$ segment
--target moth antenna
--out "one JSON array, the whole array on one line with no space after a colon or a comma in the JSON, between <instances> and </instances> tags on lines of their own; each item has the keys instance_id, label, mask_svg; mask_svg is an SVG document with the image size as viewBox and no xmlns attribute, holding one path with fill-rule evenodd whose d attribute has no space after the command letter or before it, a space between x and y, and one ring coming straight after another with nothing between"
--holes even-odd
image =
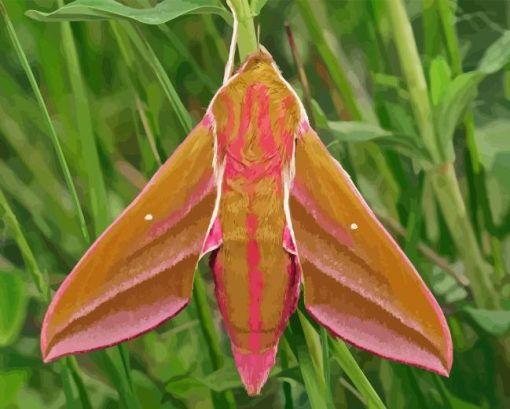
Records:
<instances>
[{"instance_id":1,"label":"moth antenna","mask_svg":"<svg viewBox=\"0 0 510 409\"><path fill-rule=\"evenodd\" d=\"M228 80L232 74L236 49L237 40L238 32L238 17L235 8L231 4L230 0L227 0L227 3L233 15L234 19L233 30L232 37L229 50L229 55L225 69L223 83L224 85Z\"/></svg>"}]
</instances>

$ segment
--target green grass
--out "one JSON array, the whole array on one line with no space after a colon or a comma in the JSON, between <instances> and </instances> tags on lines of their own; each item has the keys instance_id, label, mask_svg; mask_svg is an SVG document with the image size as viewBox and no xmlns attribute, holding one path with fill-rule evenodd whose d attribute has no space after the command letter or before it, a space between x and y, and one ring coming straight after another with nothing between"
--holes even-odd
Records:
<instances>
[{"instance_id":1,"label":"green grass","mask_svg":"<svg viewBox=\"0 0 510 409\"><path fill-rule=\"evenodd\" d=\"M0 373L0 408L235 408L431 408L465 409L510 407L510 396L504 383L510 376L510 177L510 103L508 88L510 56L510 5L502 0L425 0L421 1L377 0L269 0L232 0L241 19L238 50L244 56L254 48L258 24L261 39L283 71L283 75L301 92L301 82L286 38L285 23L290 24L308 81L314 120L325 143L349 172L364 196L405 250L445 311L454 341L454 363L450 379L382 360L335 340L308 317L302 305L291 320L280 345L277 363L260 397L248 398L239 380L215 301L211 276L204 262L195 282L193 301L178 317L146 335L114 348L43 365L39 350L40 325L52 290L56 289L90 243L118 215L202 115L221 82L232 30L224 10L200 0L204 14L184 15L160 25L146 25L134 21L40 22L24 14L31 9L49 12L61 7L64 1L2 0L0 75L0 273L17 279L0 280L1 293L20 298L0 312ZM157 3L152 0L122 0L126 4L142 8ZM250 8L261 13L254 20ZM363 123L346 126L343 120Z\"/></svg>"}]
</instances>

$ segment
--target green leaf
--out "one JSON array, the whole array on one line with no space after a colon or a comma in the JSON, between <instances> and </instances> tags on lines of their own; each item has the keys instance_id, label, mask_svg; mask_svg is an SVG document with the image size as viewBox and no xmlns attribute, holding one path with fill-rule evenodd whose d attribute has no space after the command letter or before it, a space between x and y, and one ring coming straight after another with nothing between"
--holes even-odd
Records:
<instances>
[{"instance_id":1,"label":"green leaf","mask_svg":"<svg viewBox=\"0 0 510 409\"><path fill-rule=\"evenodd\" d=\"M229 390L243 387L243 384L237 371L234 364L233 360L228 360L225 365L221 368L211 373L205 377L198 379L202 384L208 387L208 388L217 392L221 392Z\"/></svg>"},{"instance_id":2,"label":"green leaf","mask_svg":"<svg viewBox=\"0 0 510 409\"><path fill-rule=\"evenodd\" d=\"M48 13L32 10L27 11L26 15L36 20L47 22L72 21L107 20L114 19L125 19L151 25L163 24L184 15L195 14L216 14L221 16L229 23L231 24L232 18L229 12L222 6L218 0L164 0L157 4L152 8L135 8L129 7L114 0L76 0L60 8L55 11Z\"/></svg>"},{"instance_id":3,"label":"green leaf","mask_svg":"<svg viewBox=\"0 0 510 409\"><path fill-rule=\"evenodd\" d=\"M18 271L0 271L0 348L13 343L17 338L20 332L26 316L27 310L27 293L24 281L21 277L22 272Z\"/></svg>"},{"instance_id":4,"label":"green leaf","mask_svg":"<svg viewBox=\"0 0 510 409\"><path fill-rule=\"evenodd\" d=\"M391 135L391 133L376 125L361 122L341 121L328 121L328 129L334 137L342 142L362 142L371 140L382 137Z\"/></svg>"},{"instance_id":5,"label":"green leaf","mask_svg":"<svg viewBox=\"0 0 510 409\"><path fill-rule=\"evenodd\" d=\"M448 147L451 146L451 140L453 137L456 126L462 119L464 114L477 94L477 87L484 75L476 71L459 75L451 82L445 90L437 106L434 111L434 116L436 131L439 137L443 152L447 152ZM454 153L449 152L451 156Z\"/></svg>"},{"instance_id":6,"label":"green leaf","mask_svg":"<svg viewBox=\"0 0 510 409\"><path fill-rule=\"evenodd\" d=\"M207 387L198 379L191 377L184 378L170 381L165 387L165 390L173 396L177 398L184 399L193 394L197 394L206 393Z\"/></svg>"},{"instance_id":7,"label":"green leaf","mask_svg":"<svg viewBox=\"0 0 510 409\"><path fill-rule=\"evenodd\" d=\"M259 15L262 8L264 7L268 0L251 0L250 8L253 15L253 16L257 16Z\"/></svg>"},{"instance_id":8,"label":"green leaf","mask_svg":"<svg viewBox=\"0 0 510 409\"><path fill-rule=\"evenodd\" d=\"M444 92L448 86L451 81L451 73L450 68L446 59L442 56L437 56L431 63L429 68L430 88L431 99L434 106L437 106Z\"/></svg>"},{"instance_id":9,"label":"green leaf","mask_svg":"<svg viewBox=\"0 0 510 409\"><path fill-rule=\"evenodd\" d=\"M464 311L475 321L477 325L489 334L498 336L510 333L510 311L502 310L491 310L474 308L469 306L464 308Z\"/></svg>"},{"instance_id":10,"label":"green leaf","mask_svg":"<svg viewBox=\"0 0 510 409\"><path fill-rule=\"evenodd\" d=\"M478 66L478 71L484 74L491 74L496 72L503 68L506 64L510 62L510 31L507 31L487 49Z\"/></svg>"},{"instance_id":11,"label":"green leaf","mask_svg":"<svg viewBox=\"0 0 510 409\"><path fill-rule=\"evenodd\" d=\"M21 370L11 370L13 371L0 372L0 409L14 407L19 407L15 404L16 402L16 398L20 390L28 377L28 372Z\"/></svg>"}]
</instances>

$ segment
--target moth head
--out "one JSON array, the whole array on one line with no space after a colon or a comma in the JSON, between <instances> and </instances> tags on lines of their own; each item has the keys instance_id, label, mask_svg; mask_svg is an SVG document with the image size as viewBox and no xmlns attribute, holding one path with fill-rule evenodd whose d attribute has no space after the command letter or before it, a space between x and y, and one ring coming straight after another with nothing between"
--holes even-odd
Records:
<instances>
[{"instance_id":1,"label":"moth head","mask_svg":"<svg viewBox=\"0 0 510 409\"><path fill-rule=\"evenodd\" d=\"M254 72L275 71L279 73L279 70L275 63L273 58L264 46L260 45L256 52L252 53L247 56L244 62L238 70L237 73Z\"/></svg>"}]
</instances>

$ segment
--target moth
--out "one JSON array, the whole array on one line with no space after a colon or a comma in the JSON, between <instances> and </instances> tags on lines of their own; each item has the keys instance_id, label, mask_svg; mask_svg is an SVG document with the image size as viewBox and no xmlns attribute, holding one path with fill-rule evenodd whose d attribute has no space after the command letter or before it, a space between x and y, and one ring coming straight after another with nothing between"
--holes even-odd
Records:
<instances>
[{"instance_id":1,"label":"moth","mask_svg":"<svg viewBox=\"0 0 510 409\"><path fill-rule=\"evenodd\" d=\"M304 303L309 314L335 336L384 358L420 367L444 375L449 373L452 362L452 343L446 321L436 301L408 259L378 221L338 162L332 157L310 125L299 98L282 76L269 53L261 49L248 57L237 72L216 92L203 118L129 206L89 249L57 291L44 318L41 337L41 350L45 362L67 355L108 347L141 335L175 316L189 303L197 261L208 253L215 284L215 293L240 376L249 394L259 394L275 361L278 343L290 316L295 310L302 283L304 290Z\"/></svg>"}]
</instances>

